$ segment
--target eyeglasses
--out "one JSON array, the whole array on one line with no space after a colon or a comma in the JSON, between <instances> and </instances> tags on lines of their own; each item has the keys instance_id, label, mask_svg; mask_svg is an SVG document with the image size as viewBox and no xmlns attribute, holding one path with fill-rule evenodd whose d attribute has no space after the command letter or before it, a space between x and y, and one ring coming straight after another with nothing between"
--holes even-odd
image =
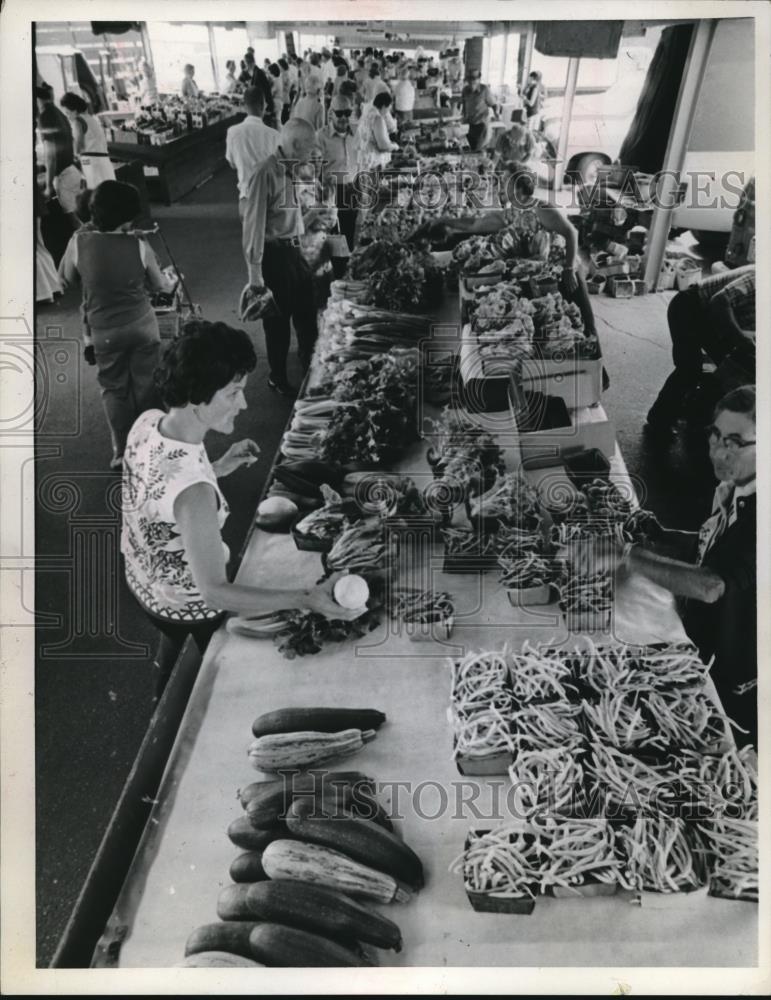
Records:
<instances>
[{"instance_id":1,"label":"eyeglasses","mask_svg":"<svg viewBox=\"0 0 771 1000\"><path fill-rule=\"evenodd\" d=\"M730 434L725 436L722 435L718 428L713 425L706 429L709 445L712 449L721 446L730 454L737 454L742 450L756 444L755 440L748 441L741 438L737 435Z\"/></svg>"},{"instance_id":2,"label":"eyeglasses","mask_svg":"<svg viewBox=\"0 0 771 1000\"><path fill-rule=\"evenodd\" d=\"M352 110L348 109L335 109L334 114L339 117L350 117L352 114Z\"/></svg>"}]
</instances>

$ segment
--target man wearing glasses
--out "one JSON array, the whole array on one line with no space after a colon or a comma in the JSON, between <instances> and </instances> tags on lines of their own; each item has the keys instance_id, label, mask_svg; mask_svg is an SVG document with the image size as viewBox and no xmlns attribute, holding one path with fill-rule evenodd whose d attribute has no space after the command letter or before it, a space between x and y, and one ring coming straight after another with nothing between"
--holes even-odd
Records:
<instances>
[{"instance_id":1,"label":"man wearing glasses","mask_svg":"<svg viewBox=\"0 0 771 1000\"><path fill-rule=\"evenodd\" d=\"M657 525L651 516L656 537L655 549L634 545L622 545L610 540L583 543L571 550L570 557L583 575L614 568L639 573L683 599L681 610L684 627L706 664L712 660L711 674L725 711L745 732L735 732L737 743L757 743L756 536L756 395L754 386L744 386L731 391L718 402L707 434L713 471L718 481L711 513L697 533L666 530Z\"/></svg>"},{"instance_id":2,"label":"man wearing glasses","mask_svg":"<svg viewBox=\"0 0 771 1000\"><path fill-rule=\"evenodd\" d=\"M466 83L462 91L463 121L469 125L468 138L469 147L473 151L483 149L489 140L490 136L489 120L490 116L490 109L497 110L497 105L487 85L481 83L481 72L477 69L471 69L466 76Z\"/></svg>"},{"instance_id":3,"label":"man wearing glasses","mask_svg":"<svg viewBox=\"0 0 771 1000\"><path fill-rule=\"evenodd\" d=\"M356 215L355 190L354 183L357 170L357 152L355 146L354 135L350 125L353 108L352 100L344 96L338 95L332 98L330 122L316 132L317 144L322 154L324 178L334 177L336 189L336 201L340 231L346 238L349 250L353 249Z\"/></svg>"}]
</instances>

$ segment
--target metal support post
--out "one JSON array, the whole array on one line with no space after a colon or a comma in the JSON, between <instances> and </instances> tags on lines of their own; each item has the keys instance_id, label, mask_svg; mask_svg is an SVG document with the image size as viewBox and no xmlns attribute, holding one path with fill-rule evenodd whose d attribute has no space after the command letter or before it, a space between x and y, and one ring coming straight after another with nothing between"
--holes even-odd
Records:
<instances>
[{"instance_id":1,"label":"metal support post","mask_svg":"<svg viewBox=\"0 0 771 1000\"><path fill-rule=\"evenodd\" d=\"M664 257L683 166L696 106L717 24L715 20L701 19L692 35L690 47L683 74L661 174L658 178L655 189L656 201L647 242L644 277L648 290L655 291Z\"/></svg>"}]
</instances>

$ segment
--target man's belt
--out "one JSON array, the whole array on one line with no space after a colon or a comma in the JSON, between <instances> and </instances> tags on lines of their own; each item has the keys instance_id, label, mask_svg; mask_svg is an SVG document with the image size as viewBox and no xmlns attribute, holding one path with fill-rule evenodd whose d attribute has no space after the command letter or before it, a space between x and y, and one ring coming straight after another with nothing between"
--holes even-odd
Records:
<instances>
[{"instance_id":1,"label":"man's belt","mask_svg":"<svg viewBox=\"0 0 771 1000\"><path fill-rule=\"evenodd\" d=\"M266 239L265 243L269 243L299 247L301 245L299 236L293 236L291 237L273 237Z\"/></svg>"}]
</instances>

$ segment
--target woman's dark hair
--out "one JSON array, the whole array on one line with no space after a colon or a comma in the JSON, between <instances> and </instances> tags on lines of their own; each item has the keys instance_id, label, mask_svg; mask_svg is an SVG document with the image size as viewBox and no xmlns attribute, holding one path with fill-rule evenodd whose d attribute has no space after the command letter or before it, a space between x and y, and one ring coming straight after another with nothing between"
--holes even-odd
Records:
<instances>
[{"instance_id":1,"label":"woman's dark hair","mask_svg":"<svg viewBox=\"0 0 771 1000\"><path fill-rule=\"evenodd\" d=\"M64 108L79 114L87 112L89 107L88 103L78 95L72 92L66 92L60 100L60 105Z\"/></svg>"},{"instance_id":2,"label":"woman's dark hair","mask_svg":"<svg viewBox=\"0 0 771 1000\"><path fill-rule=\"evenodd\" d=\"M236 67L236 63L232 60L228 60L226 63L226 69L228 70L235 71Z\"/></svg>"},{"instance_id":3,"label":"woman's dark hair","mask_svg":"<svg viewBox=\"0 0 771 1000\"><path fill-rule=\"evenodd\" d=\"M510 200L514 201L518 198L528 199L534 194L537 183L537 178L534 172L516 160L510 160L503 164L503 171L508 175L507 190L513 196Z\"/></svg>"},{"instance_id":4,"label":"woman's dark hair","mask_svg":"<svg viewBox=\"0 0 771 1000\"><path fill-rule=\"evenodd\" d=\"M372 102L375 108L380 109L390 106L392 102L391 94L386 92L381 92L376 95Z\"/></svg>"},{"instance_id":5,"label":"woman's dark hair","mask_svg":"<svg viewBox=\"0 0 771 1000\"><path fill-rule=\"evenodd\" d=\"M231 327L223 322L212 322L194 318L184 324L180 333L167 347L155 377L166 405L179 407L191 404L209 403L215 393L234 380L241 378L256 367L256 354L251 340L245 331Z\"/></svg>"},{"instance_id":6,"label":"woman's dark hair","mask_svg":"<svg viewBox=\"0 0 771 1000\"><path fill-rule=\"evenodd\" d=\"M339 93L342 96L356 97L358 89L354 80L345 80L340 84Z\"/></svg>"},{"instance_id":7,"label":"woman's dark hair","mask_svg":"<svg viewBox=\"0 0 771 1000\"><path fill-rule=\"evenodd\" d=\"M282 71L288 71L289 65L286 58L282 58L278 60L278 65Z\"/></svg>"},{"instance_id":8,"label":"woman's dark hair","mask_svg":"<svg viewBox=\"0 0 771 1000\"><path fill-rule=\"evenodd\" d=\"M747 416L754 422L756 421L756 388L752 385L744 385L730 391L717 402L714 412L715 417L720 413L726 411Z\"/></svg>"},{"instance_id":9,"label":"woman's dark hair","mask_svg":"<svg viewBox=\"0 0 771 1000\"><path fill-rule=\"evenodd\" d=\"M269 72L276 78L280 77L280 69L277 63L272 63L269 67Z\"/></svg>"},{"instance_id":10,"label":"woman's dark hair","mask_svg":"<svg viewBox=\"0 0 771 1000\"><path fill-rule=\"evenodd\" d=\"M141 214L141 204L139 192L133 185L113 180L107 180L100 183L95 189L91 198L90 207L92 221L101 232L109 232L128 222L131 222Z\"/></svg>"}]
</instances>

